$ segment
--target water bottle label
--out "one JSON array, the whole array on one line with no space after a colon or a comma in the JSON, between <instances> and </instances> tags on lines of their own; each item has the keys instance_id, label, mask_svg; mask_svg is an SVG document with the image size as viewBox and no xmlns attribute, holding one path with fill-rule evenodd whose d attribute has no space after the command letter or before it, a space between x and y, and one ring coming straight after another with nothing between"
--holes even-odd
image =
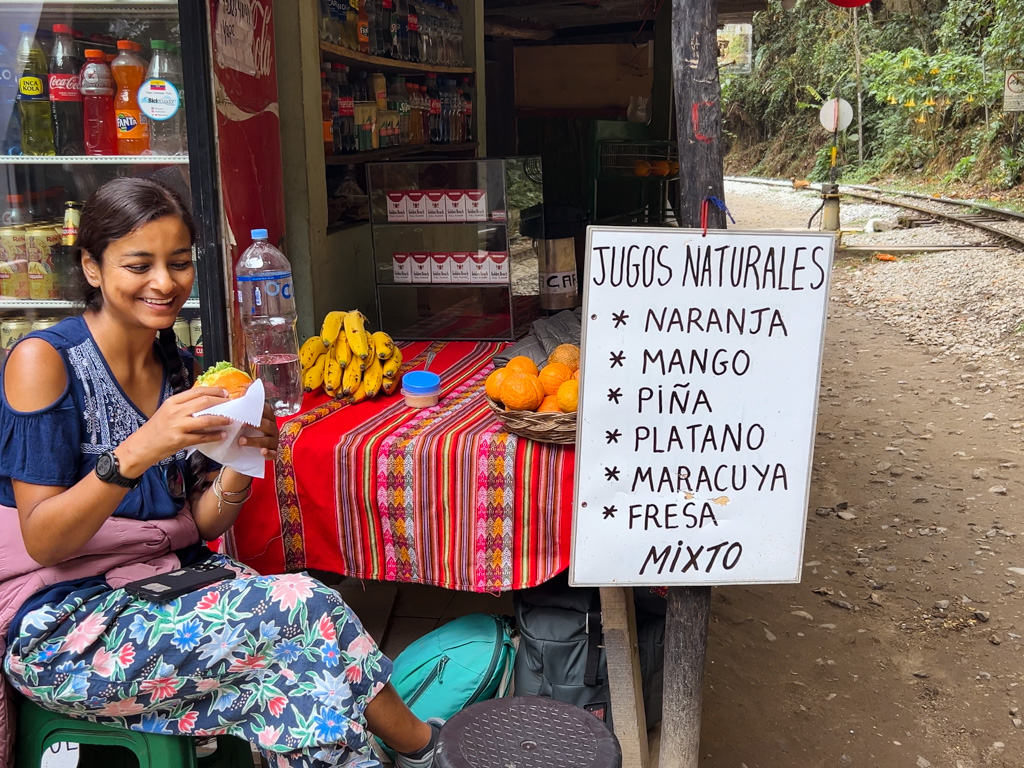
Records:
<instances>
[{"instance_id":1,"label":"water bottle label","mask_svg":"<svg viewBox=\"0 0 1024 768\"><path fill-rule=\"evenodd\" d=\"M48 78L48 82L51 101L70 102L78 102L82 101L82 96L80 88L80 79L78 74L50 74Z\"/></svg>"},{"instance_id":2,"label":"water bottle label","mask_svg":"<svg viewBox=\"0 0 1024 768\"><path fill-rule=\"evenodd\" d=\"M43 79L39 77L29 76L23 76L19 78L18 99L24 101L39 101L48 100L48 95L46 85Z\"/></svg>"},{"instance_id":3,"label":"water bottle label","mask_svg":"<svg viewBox=\"0 0 1024 768\"><path fill-rule=\"evenodd\" d=\"M138 103L141 111L147 118L157 121L163 121L171 118L179 111L181 100L178 90L174 84L166 80L154 79L149 79L140 86L137 95Z\"/></svg>"},{"instance_id":4,"label":"water bottle label","mask_svg":"<svg viewBox=\"0 0 1024 768\"><path fill-rule=\"evenodd\" d=\"M268 298L278 296L286 300L291 300L293 296L291 277L291 272L267 272L250 275L240 275L235 279L239 284L248 283L257 283L253 287L253 302L255 306L262 306L264 296ZM240 286L239 291L240 297L242 292ZM243 303L239 298L239 304Z\"/></svg>"}]
</instances>

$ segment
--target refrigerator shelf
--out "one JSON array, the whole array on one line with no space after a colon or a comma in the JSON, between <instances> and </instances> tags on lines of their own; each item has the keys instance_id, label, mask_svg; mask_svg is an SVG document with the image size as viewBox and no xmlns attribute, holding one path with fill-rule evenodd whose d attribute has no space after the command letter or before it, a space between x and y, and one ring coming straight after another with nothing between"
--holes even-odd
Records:
<instances>
[{"instance_id":1,"label":"refrigerator shelf","mask_svg":"<svg viewBox=\"0 0 1024 768\"><path fill-rule=\"evenodd\" d=\"M16 156L0 156L0 165L186 165L190 162L187 156L150 155L134 156L89 156L85 155L49 156L31 156L20 155Z\"/></svg>"},{"instance_id":2,"label":"refrigerator shelf","mask_svg":"<svg viewBox=\"0 0 1024 768\"><path fill-rule=\"evenodd\" d=\"M410 62L366 54L324 41L319 43L322 57L331 61L392 73L419 74L433 73L440 74L460 74L471 75L475 70L471 67L458 67L433 64Z\"/></svg>"},{"instance_id":3,"label":"refrigerator shelf","mask_svg":"<svg viewBox=\"0 0 1024 768\"><path fill-rule=\"evenodd\" d=\"M0 313L6 310L19 309L60 309L62 310L73 309L77 307L77 303L69 300L50 300L16 299L0 297ZM185 302L184 309L198 309L200 306L200 299L189 299Z\"/></svg>"},{"instance_id":4,"label":"refrigerator shelf","mask_svg":"<svg viewBox=\"0 0 1024 768\"><path fill-rule=\"evenodd\" d=\"M135 17L177 19L178 13L178 0L146 0L139 2L132 0L123 0L119 3L115 0L58 0L54 2L26 2L26 0L0 0L0 13L8 12L25 14L29 13L46 18L78 14L87 15L92 18L121 18L129 14Z\"/></svg>"}]
</instances>

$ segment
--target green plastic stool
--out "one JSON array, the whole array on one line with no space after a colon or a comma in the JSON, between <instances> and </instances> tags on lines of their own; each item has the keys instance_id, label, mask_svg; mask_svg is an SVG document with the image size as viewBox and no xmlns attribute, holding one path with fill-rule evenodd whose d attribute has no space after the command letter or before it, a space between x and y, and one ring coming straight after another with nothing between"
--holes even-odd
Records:
<instances>
[{"instance_id":1,"label":"green plastic stool","mask_svg":"<svg viewBox=\"0 0 1024 768\"><path fill-rule=\"evenodd\" d=\"M123 750L109 748L122 747L134 754L139 768L253 768L253 757L249 743L243 739L222 735L217 737L217 749L210 755L198 758L194 738L139 732L100 724L47 711L30 701L19 697L17 705L17 727L14 768L41 768L43 754L54 744L66 742L80 744L79 765L83 768L102 766L106 768L129 768L134 765Z\"/></svg>"}]
</instances>

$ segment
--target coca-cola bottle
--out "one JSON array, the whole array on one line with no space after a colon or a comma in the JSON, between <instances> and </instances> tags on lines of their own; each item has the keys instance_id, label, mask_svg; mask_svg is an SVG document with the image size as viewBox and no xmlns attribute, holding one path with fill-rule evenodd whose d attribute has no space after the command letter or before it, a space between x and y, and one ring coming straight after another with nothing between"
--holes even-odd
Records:
<instances>
[{"instance_id":1,"label":"coca-cola bottle","mask_svg":"<svg viewBox=\"0 0 1024 768\"><path fill-rule=\"evenodd\" d=\"M58 155L79 155L84 154L82 104L79 75L82 65L77 55L71 27L57 23L53 27L54 39L49 67L49 94L52 113L55 149Z\"/></svg>"}]
</instances>

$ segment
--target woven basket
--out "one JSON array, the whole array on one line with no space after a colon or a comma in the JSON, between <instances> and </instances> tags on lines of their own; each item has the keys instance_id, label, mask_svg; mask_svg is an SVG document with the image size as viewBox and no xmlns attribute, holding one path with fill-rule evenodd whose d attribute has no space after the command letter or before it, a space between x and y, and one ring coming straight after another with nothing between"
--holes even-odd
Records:
<instances>
[{"instance_id":1,"label":"woven basket","mask_svg":"<svg viewBox=\"0 0 1024 768\"><path fill-rule=\"evenodd\" d=\"M486 397L489 406L508 431L519 436L542 442L561 444L575 444L577 413L556 413L552 412L538 413L529 411L507 410L500 404L490 398Z\"/></svg>"}]
</instances>

